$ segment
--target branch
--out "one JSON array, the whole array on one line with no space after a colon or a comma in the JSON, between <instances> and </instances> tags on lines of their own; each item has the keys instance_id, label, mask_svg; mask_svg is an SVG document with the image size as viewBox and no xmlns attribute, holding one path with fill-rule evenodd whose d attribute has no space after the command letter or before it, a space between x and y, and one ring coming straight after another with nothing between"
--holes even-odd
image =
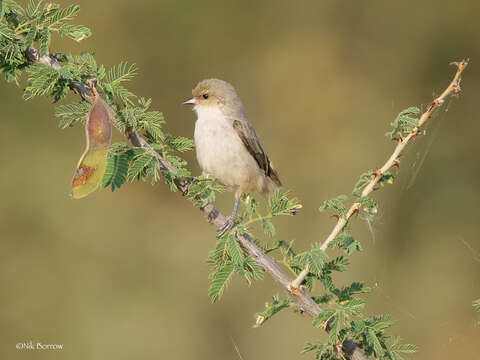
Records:
<instances>
[{"instance_id":1,"label":"branch","mask_svg":"<svg viewBox=\"0 0 480 360\"><path fill-rule=\"evenodd\" d=\"M290 290L293 291L297 290L300 286L305 278L309 273L309 265L307 264L304 269L298 275L290 284Z\"/></svg>"},{"instance_id":2,"label":"branch","mask_svg":"<svg viewBox=\"0 0 480 360\"><path fill-rule=\"evenodd\" d=\"M243 248L261 268L273 278L293 299L298 305L300 310L315 318L321 311L321 309L303 288L291 286L292 280L276 263L273 259L264 253L262 249L257 246L249 235L245 234L239 234L237 231L236 237ZM114 126L131 142L133 146L146 148L159 162L162 170L176 174L177 170L174 166L164 159L138 132L133 129L129 128L124 131L120 128L117 120L112 116ZM26 53L27 60L33 63L40 63L59 71L61 67L54 56L45 56L41 57L39 51L32 47ZM228 219L211 203L200 209L204 214L208 222L220 229ZM347 339L341 344L341 350L353 360L369 360L361 349L353 340ZM69 87L84 99L88 99L92 95L90 87L83 83L72 82ZM190 179L180 179L176 184L182 195L187 195ZM109 107L109 111L114 115L114 110Z\"/></svg>"},{"instance_id":3,"label":"branch","mask_svg":"<svg viewBox=\"0 0 480 360\"><path fill-rule=\"evenodd\" d=\"M444 102L449 95L460 93L460 88L461 74L467 66L469 60L467 59L460 62L454 62L450 65L457 65L457 70L455 76L449 85L440 96L433 100L426 111L421 116L418 122L418 126L413 129L404 139L397 139L398 143L391 156L381 168L376 171L370 182L366 185L361 194L361 198L367 196L373 191L375 186L381 178L388 170L394 166L398 166L399 162L398 158L406 146L413 138L419 134L419 131L426 121L431 118L433 114ZM351 217L360 210L360 202L355 202L350 208L344 217L340 217L337 223L328 237L322 244L321 248L324 252L332 240L334 240L346 225Z\"/></svg>"}]
</instances>

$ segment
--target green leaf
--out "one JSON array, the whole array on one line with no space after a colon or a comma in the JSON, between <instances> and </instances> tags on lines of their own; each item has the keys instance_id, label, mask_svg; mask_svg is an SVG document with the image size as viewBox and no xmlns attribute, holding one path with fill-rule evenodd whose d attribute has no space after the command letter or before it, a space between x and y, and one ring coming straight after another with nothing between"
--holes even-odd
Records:
<instances>
[{"instance_id":1,"label":"green leaf","mask_svg":"<svg viewBox=\"0 0 480 360\"><path fill-rule=\"evenodd\" d=\"M385 172L380 178L377 183L383 186L385 183L389 184L393 184L394 176L394 175L389 172Z\"/></svg>"},{"instance_id":2,"label":"green leaf","mask_svg":"<svg viewBox=\"0 0 480 360\"><path fill-rule=\"evenodd\" d=\"M324 294L320 296L312 296L312 299L318 304L327 304L331 302L332 299L333 301L334 296L330 294Z\"/></svg>"},{"instance_id":3,"label":"green leaf","mask_svg":"<svg viewBox=\"0 0 480 360\"><path fill-rule=\"evenodd\" d=\"M347 199L347 196L343 194L331 199L325 200L323 204L320 206L319 211L323 212L324 211L328 209L332 209L338 216L343 217L345 216L347 210L346 207L343 202Z\"/></svg>"},{"instance_id":4,"label":"green leaf","mask_svg":"<svg viewBox=\"0 0 480 360\"><path fill-rule=\"evenodd\" d=\"M362 251L363 249L361 245L351 234L348 228L346 226L342 231L329 245L329 247L333 247L337 246L339 248L343 249L347 255L350 255L356 251Z\"/></svg>"},{"instance_id":5,"label":"green leaf","mask_svg":"<svg viewBox=\"0 0 480 360\"><path fill-rule=\"evenodd\" d=\"M40 36L39 40L40 44L39 48L41 56L45 56L49 54L49 49L51 38L51 34L49 28L45 28L39 31Z\"/></svg>"},{"instance_id":6,"label":"green leaf","mask_svg":"<svg viewBox=\"0 0 480 360\"><path fill-rule=\"evenodd\" d=\"M295 215L302 207L297 198L294 197L290 199L288 198L289 192L282 193L281 189L276 189L274 193L269 199L269 204L270 212L273 216L286 215Z\"/></svg>"},{"instance_id":7,"label":"green leaf","mask_svg":"<svg viewBox=\"0 0 480 360\"><path fill-rule=\"evenodd\" d=\"M328 321L335 316L337 310L329 308L326 308L321 311L314 319L312 323L314 327L321 327L325 326Z\"/></svg>"},{"instance_id":8,"label":"green leaf","mask_svg":"<svg viewBox=\"0 0 480 360\"><path fill-rule=\"evenodd\" d=\"M75 78L84 82L84 81L93 77L97 77L100 81L101 77L98 70L96 62L92 54L86 52L82 52L79 56L65 55L65 59L60 59L67 63L62 66L62 69L69 67L69 71L75 74Z\"/></svg>"},{"instance_id":9,"label":"green leaf","mask_svg":"<svg viewBox=\"0 0 480 360\"><path fill-rule=\"evenodd\" d=\"M235 269L234 265L230 263L231 264L226 264L219 267L211 276L212 281L209 289L208 294L210 298L213 303L217 301L223 294L230 281Z\"/></svg>"},{"instance_id":10,"label":"green leaf","mask_svg":"<svg viewBox=\"0 0 480 360\"><path fill-rule=\"evenodd\" d=\"M374 321L370 321L369 327L376 332L379 332L384 330L394 324L394 322L391 317L390 315L385 315L383 316L375 316L372 320Z\"/></svg>"},{"instance_id":11,"label":"green leaf","mask_svg":"<svg viewBox=\"0 0 480 360\"><path fill-rule=\"evenodd\" d=\"M302 351L302 353L310 352L315 350L315 358L321 360L330 360L337 359L337 357L334 353L331 344L320 344L307 343Z\"/></svg>"},{"instance_id":12,"label":"green leaf","mask_svg":"<svg viewBox=\"0 0 480 360\"><path fill-rule=\"evenodd\" d=\"M360 177L360 178L355 185L352 194L355 196L359 197L363 196L361 194L364 187L371 181L373 176L375 172L373 170L369 170L368 172L363 173Z\"/></svg>"},{"instance_id":13,"label":"green leaf","mask_svg":"<svg viewBox=\"0 0 480 360\"><path fill-rule=\"evenodd\" d=\"M349 263L349 259L344 257L345 256L340 256L330 261L325 263L323 267L322 272L328 274L332 273L334 271L342 272L346 270L346 267Z\"/></svg>"},{"instance_id":14,"label":"green leaf","mask_svg":"<svg viewBox=\"0 0 480 360\"><path fill-rule=\"evenodd\" d=\"M296 303L289 299L280 299L279 295L274 295L271 303L266 303L266 308L263 312L257 313L254 316L256 320L255 328L261 326L267 321L274 315L283 309L287 308Z\"/></svg>"},{"instance_id":15,"label":"green leaf","mask_svg":"<svg viewBox=\"0 0 480 360\"><path fill-rule=\"evenodd\" d=\"M174 137L170 135L165 138L165 143L170 147L171 151L177 151L182 152L189 151L193 149L194 149L195 145L193 140L185 137ZM162 122L163 120L163 115L162 117Z\"/></svg>"},{"instance_id":16,"label":"green leaf","mask_svg":"<svg viewBox=\"0 0 480 360\"><path fill-rule=\"evenodd\" d=\"M371 347L372 347L374 351L376 356L379 358L381 358L383 354L383 349L381 343L376 334L375 331L370 328L366 330L366 332L365 336L367 344Z\"/></svg>"},{"instance_id":17,"label":"green leaf","mask_svg":"<svg viewBox=\"0 0 480 360\"><path fill-rule=\"evenodd\" d=\"M255 280L263 280L264 274L263 269L253 260L251 256L247 256L249 257L246 257L242 267L244 271L243 275L245 279L249 284Z\"/></svg>"},{"instance_id":18,"label":"green leaf","mask_svg":"<svg viewBox=\"0 0 480 360\"><path fill-rule=\"evenodd\" d=\"M225 187L215 182L215 178L208 175L204 176L202 175L194 180L190 185L188 191L187 198L194 201L194 206L199 207L203 207L210 203L214 203L216 196L216 192L221 192L225 190Z\"/></svg>"},{"instance_id":19,"label":"green leaf","mask_svg":"<svg viewBox=\"0 0 480 360\"><path fill-rule=\"evenodd\" d=\"M146 112L141 115L138 119L138 129L147 131L148 134L151 135L154 141L164 141L164 135L162 131L162 125L165 123L164 118L162 113L157 111L152 111L150 112ZM183 149L179 145L181 152L188 150L186 145Z\"/></svg>"},{"instance_id":20,"label":"green leaf","mask_svg":"<svg viewBox=\"0 0 480 360\"><path fill-rule=\"evenodd\" d=\"M418 347L416 345L410 344L400 344L402 345L398 345L393 348L389 349L388 353L392 358L393 359L402 359L404 358L399 355L402 354L410 354L414 353L418 351ZM390 355L395 355L393 356Z\"/></svg>"},{"instance_id":21,"label":"green leaf","mask_svg":"<svg viewBox=\"0 0 480 360\"><path fill-rule=\"evenodd\" d=\"M214 250L209 252L207 263L214 266L219 265L225 264L228 259L226 245L226 241L227 237L220 237L217 241L216 246Z\"/></svg>"},{"instance_id":22,"label":"green leaf","mask_svg":"<svg viewBox=\"0 0 480 360\"><path fill-rule=\"evenodd\" d=\"M400 112L396 118L391 124L394 130L386 133L386 136L392 138L403 138L409 134L414 128L418 126L419 117L418 117L421 112L419 108L415 107L410 107Z\"/></svg>"},{"instance_id":23,"label":"green leaf","mask_svg":"<svg viewBox=\"0 0 480 360\"><path fill-rule=\"evenodd\" d=\"M128 146L121 144L113 144L110 149L107 158L107 166L102 183L102 187L105 188L111 186L112 191L115 191L115 189L119 188L126 182L130 161L132 157L132 152L128 151Z\"/></svg>"},{"instance_id":24,"label":"green leaf","mask_svg":"<svg viewBox=\"0 0 480 360\"><path fill-rule=\"evenodd\" d=\"M331 320L327 322L327 325L329 329L329 342L335 344L339 342L339 335L341 323L345 322L344 321L344 313L340 311L337 311L336 315L330 319Z\"/></svg>"},{"instance_id":25,"label":"green leaf","mask_svg":"<svg viewBox=\"0 0 480 360\"><path fill-rule=\"evenodd\" d=\"M480 299L476 299L478 300L473 301L472 306L473 304L474 309L479 312L480 312Z\"/></svg>"},{"instance_id":26,"label":"green leaf","mask_svg":"<svg viewBox=\"0 0 480 360\"><path fill-rule=\"evenodd\" d=\"M84 101L80 102L57 106L55 110L55 116L62 118L59 124L59 128L64 129L73 125L75 122L80 121L84 122L87 114L90 108L90 104Z\"/></svg>"},{"instance_id":27,"label":"green leaf","mask_svg":"<svg viewBox=\"0 0 480 360\"><path fill-rule=\"evenodd\" d=\"M28 49L32 46L36 38L38 29L34 26L32 26L25 37L25 48Z\"/></svg>"},{"instance_id":28,"label":"green leaf","mask_svg":"<svg viewBox=\"0 0 480 360\"><path fill-rule=\"evenodd\" d=\"M328 259L328 255L321 249L321 244L314 244L311 251L307 253L305 259L305 263L309 265L310 272L317 274L320 274L323 268L323 265L326 259Z\"/></svg>"},{"instance_id":29,"label":"green leaf","mask_svg":"<svg viewBox=\"0 0 480 360\"><path fill-rule=\"evenodd\" d=\"M136 178L139 177L142 172L151 162L151 161L155 161L155 159L151 153L144 151L144 152L138 155L133 158L132 163L128 171L127 178L128 181L131 182Z\"/></svg>"},{"instance_id":30,"label":"green leaf","mask_svg":"<svg viewBox=\"0 0 480 360\"><path fill-rule=\"evenodd\" d=\"M338 301L341 302L348 300L352 300L352 296L356 294L365 293L369 293L371 290L371 288L367 287L366 288L362 282L353 282L351 285L344 287L340 289L335 289L334 294L338 297Z\"/></svg>"},{"instance_id":31,"label":"green leaf","mask_svg":"<svg viewBox=\"0 0 480 360\"><path fill-rule=\"evenodd\" d=\"M78 25L63 24L59 29L59 31L60 35L68 37L78 42L91 36L92 34L90 29L84 26Z\"/></svg>"},{"instance_id":32,"label":"green leaf","mask_svg":"<svg viewBox=\"0 0 480 360\"><path fill-rule=\"evenodd\" d=\"M46 15L43 21L44 24L48 25L48 27L53 27L59 24L72 19L77 15L80 10L80 5L71 5L64 9L58 9L52 8Z\"/></svg>"},{"instance_id":33,"label":"green leaf","mask_svg":"<svg viewBox=\"0 0 480 360\"><path fill-rule=\"evenodd\" d=\"M347 301L345 301L340 304L345 313L349 315L360 315L360 310L364 309L365 305L365 301L361 299L355 298L352 299Z\"/></svg>"},{"instance_id":34,"label":"green leaf","mask_svg":"<svg viewBox=\"0 0 480 360\"><path fill-rule=\"evenodd\" d=\"M14 34L12 30L5 24L4 23L0 23L0 41L2 37L3 37L10 40L14 38Z\"/></svg>"},{"instance_id":35,"label":"green leaf","mask_svg":"<svg viewBox=\"0 0 480 360\"><path fill-rule=\"evenodd\" d=\"M21 15L22 17L26 16L25 10L17 3L13 0L4 0L1 2L2 6L0 6L1 12L2 14L6 14L7 12L11 12L16 15ZM0 18L1 20L1 15Z\"/></svg>"},{"instance_id":36,"label":"green leaf","mask_svg":"<svg viewBox=\"0 0 480 360\"><path fill-rule=\"evenodd\" d=\"M23 98L27 100L39 95L44 95L51 91L58 80L60 76L57 71L49 67L45 66L41 64L36 64L27 68L27 72L29 73L29 86L26 87Z\"/></svg>"},{"instance_id":37,"label":"green leaf","mask_svg":"<svg viewBox=\"0 0 480 360\"><path fill-rule=\"evenodd\" d=\"M130 64L130 65L126 62L122 62L116 66L113 66L111 70L107 73L106 82L116 84L127 81L129 81L135 76L137 69L135 64Z\"/></svg>"},{"instance_id":38,"label":"green leaf","mask_svg":"<svg viewBox=\"0 0 480 360\"><path fill-rule=\"evenodd\" d=\"M122 84L124 82L129 81L135 76L137 69L135 64L130 65L126 62L122 62L113 68L108 72L106 76L105 83L100 84L104 90L110 92L114 96L121 98L126 104L132 104L131 98L135 98L137 96L126 89Z\"/></svg>"},{"instance_id":39,"label":"green leaf","mask_svg":"<svg viewBox=\"0 0 480 360\"><path fill-rule=\"evenodd\" d=\"M264 231L264 232L267 236L272 237L275 235L275 228L271 220L269 219L263 218L261 221L262 227Z\"/></svg>"},{"instance_id":40,"label":"green leaf","mask_svg":"<svg viewBox=\"0 0 480 360\"><path fill-rule=\"evenodd\" d=\"M418 351L418 347L416 345L412 344L402 344L404 345L400 345L395 349L397 352L404 353L414 353Z\"/></svg>"},{"instance_id":41,"label":"green leaf","mask_svg":"<svg viewBox=\"0 0 480 360\"><path fill-rule=\"evenodd\" d=\"M228 234L227 237L226 242L226 246L227 252L231 259L234 265L239 266L243 266L245 259L245 255L237 240L235 236L231 234Z\"/></svg>"},{"instance_id":42,"label":"green leaf","mask_svg":"<svg viewBox=\"0 0 480 360\"><path fill-rule=\"evenodd\" d=\"M38 1L38 2L34 0L30 0L28 5L26 9L26 13L29 18L32 19L36 17L40 14L40 7L43 1L43 0Z\"/></svg>"}]
</instances>

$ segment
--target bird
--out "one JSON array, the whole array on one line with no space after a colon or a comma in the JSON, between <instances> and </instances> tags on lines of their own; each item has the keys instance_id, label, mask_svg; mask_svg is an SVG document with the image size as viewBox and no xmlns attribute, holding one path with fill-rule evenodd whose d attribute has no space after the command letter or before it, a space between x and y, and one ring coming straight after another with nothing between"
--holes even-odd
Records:
<instances>
[{"instance_id":1,"label":"bird","mask_svg":"<svg viewBox=\"0 0 480 360\"><path fill-rule=\"evenodd\" d=\"M193 97L182 104L192 105L197 117L194 134L197 161L204 175L210 174L214 176L218 182L235 191L235 200L232 213L218 231L217 237L221 237L235 226L240 199L243 194L254 192L269 196L282 185L279 175L272 162L264 149L254 128L248 119L243 105L233 86L227 82L219 79L207 79L199 82L192 91Z\"/></svg>"}]
</instances>

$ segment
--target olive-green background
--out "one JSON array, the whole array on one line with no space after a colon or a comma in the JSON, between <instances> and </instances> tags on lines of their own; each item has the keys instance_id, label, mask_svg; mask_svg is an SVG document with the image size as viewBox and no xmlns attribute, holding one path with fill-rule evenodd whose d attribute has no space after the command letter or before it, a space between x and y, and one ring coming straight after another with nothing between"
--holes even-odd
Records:
<instances>
[{"instance_id":1,"label":"olive-green background","mask_svg":"<svg viewBox=\"0 0 480 360\"><path fill-rule=\"evenodd\" d=\"M153 98L153 108L164 112L169 133L192 137L195 114L181 105L199 79L216 76L234 84L264 144L280 173L285 186L301 199L305 207L298 216L277 219L278 239L294 240L299 248L309 248L311 243L326 238L335 220L316 210L323 200L351 190L361 172L382 165L394 147L384 135L397 113L410 105L426 104L447 86L455 70L448 62L468 57L473 60L465 73L460 98L449 101L427 129L427 136L416 139L404 155L396 183L373 194L380 200L379 215L371 230L361 218L353 219L354 231L366 251L353 256L350 271L338 278L340 284L363 279L374 291L366 296L368 313L391 313L397 321L391 332L421 347L416 359L478 358L480 316L473 311L471 301L480 297L479 185L479 156L480 30L478 1L181 1L83 1L78 23L91 27L94 36L80 43L54 37L52 51L95 51L97 61L109 67L123 60L137 63L141 71L130 87L139 95ZM53 105L41 97L25 103L21 98L24 82L19 87L0 81L1 108L0 155L0 359L239 359L235 345L244 359L310 359L312 355L299 355L305 341L325 339L321 330L312 328L309 318L286 310L259 329L253 329L254 315L279 289L269 277L249 287L236 278L220 302L212 305L207 295L208 279L207 253L215 246L215 232L191 204L161 184L153 188L147 183L130 184L113 193L102 189L84 200L74 201L68 197L70 179L86 142L81 126L59 131ZM16 350L15 343L30 341L65 345L62 351ZM233 195L226 192L218 201L219 208L230 213ZM199 172L193 152L186 155L195 175ZM124 140L116 132L115 141Z\"/></svg>"}]
</instances>

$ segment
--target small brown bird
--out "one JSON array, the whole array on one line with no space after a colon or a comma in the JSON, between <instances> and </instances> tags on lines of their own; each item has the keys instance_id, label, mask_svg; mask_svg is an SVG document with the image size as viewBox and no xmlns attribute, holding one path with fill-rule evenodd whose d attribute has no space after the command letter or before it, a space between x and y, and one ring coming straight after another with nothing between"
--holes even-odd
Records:
<instances>
[{"instance_id":1,"label":"small brown bird","mask_svg":"<svg viewBox=\"0 0 480 360\"><path fill-rule=\"evenodd\" d=\"M233 228L237 215L239 200L242 194L254 191L262 194L269 195L278 187L282 186L279 176L272 163L262 146L254 128L248 120L240 99L232 85L222 80L216 79L208 79L200 82L192 92L193 98L184 102L184 104L192 104L197 116L194 135L197 159L204 174L213 174L220 183L235 190L235 201L233 211L224 225L220 228L217 237L221 236Z\"/></svg>"}]
</instances>

